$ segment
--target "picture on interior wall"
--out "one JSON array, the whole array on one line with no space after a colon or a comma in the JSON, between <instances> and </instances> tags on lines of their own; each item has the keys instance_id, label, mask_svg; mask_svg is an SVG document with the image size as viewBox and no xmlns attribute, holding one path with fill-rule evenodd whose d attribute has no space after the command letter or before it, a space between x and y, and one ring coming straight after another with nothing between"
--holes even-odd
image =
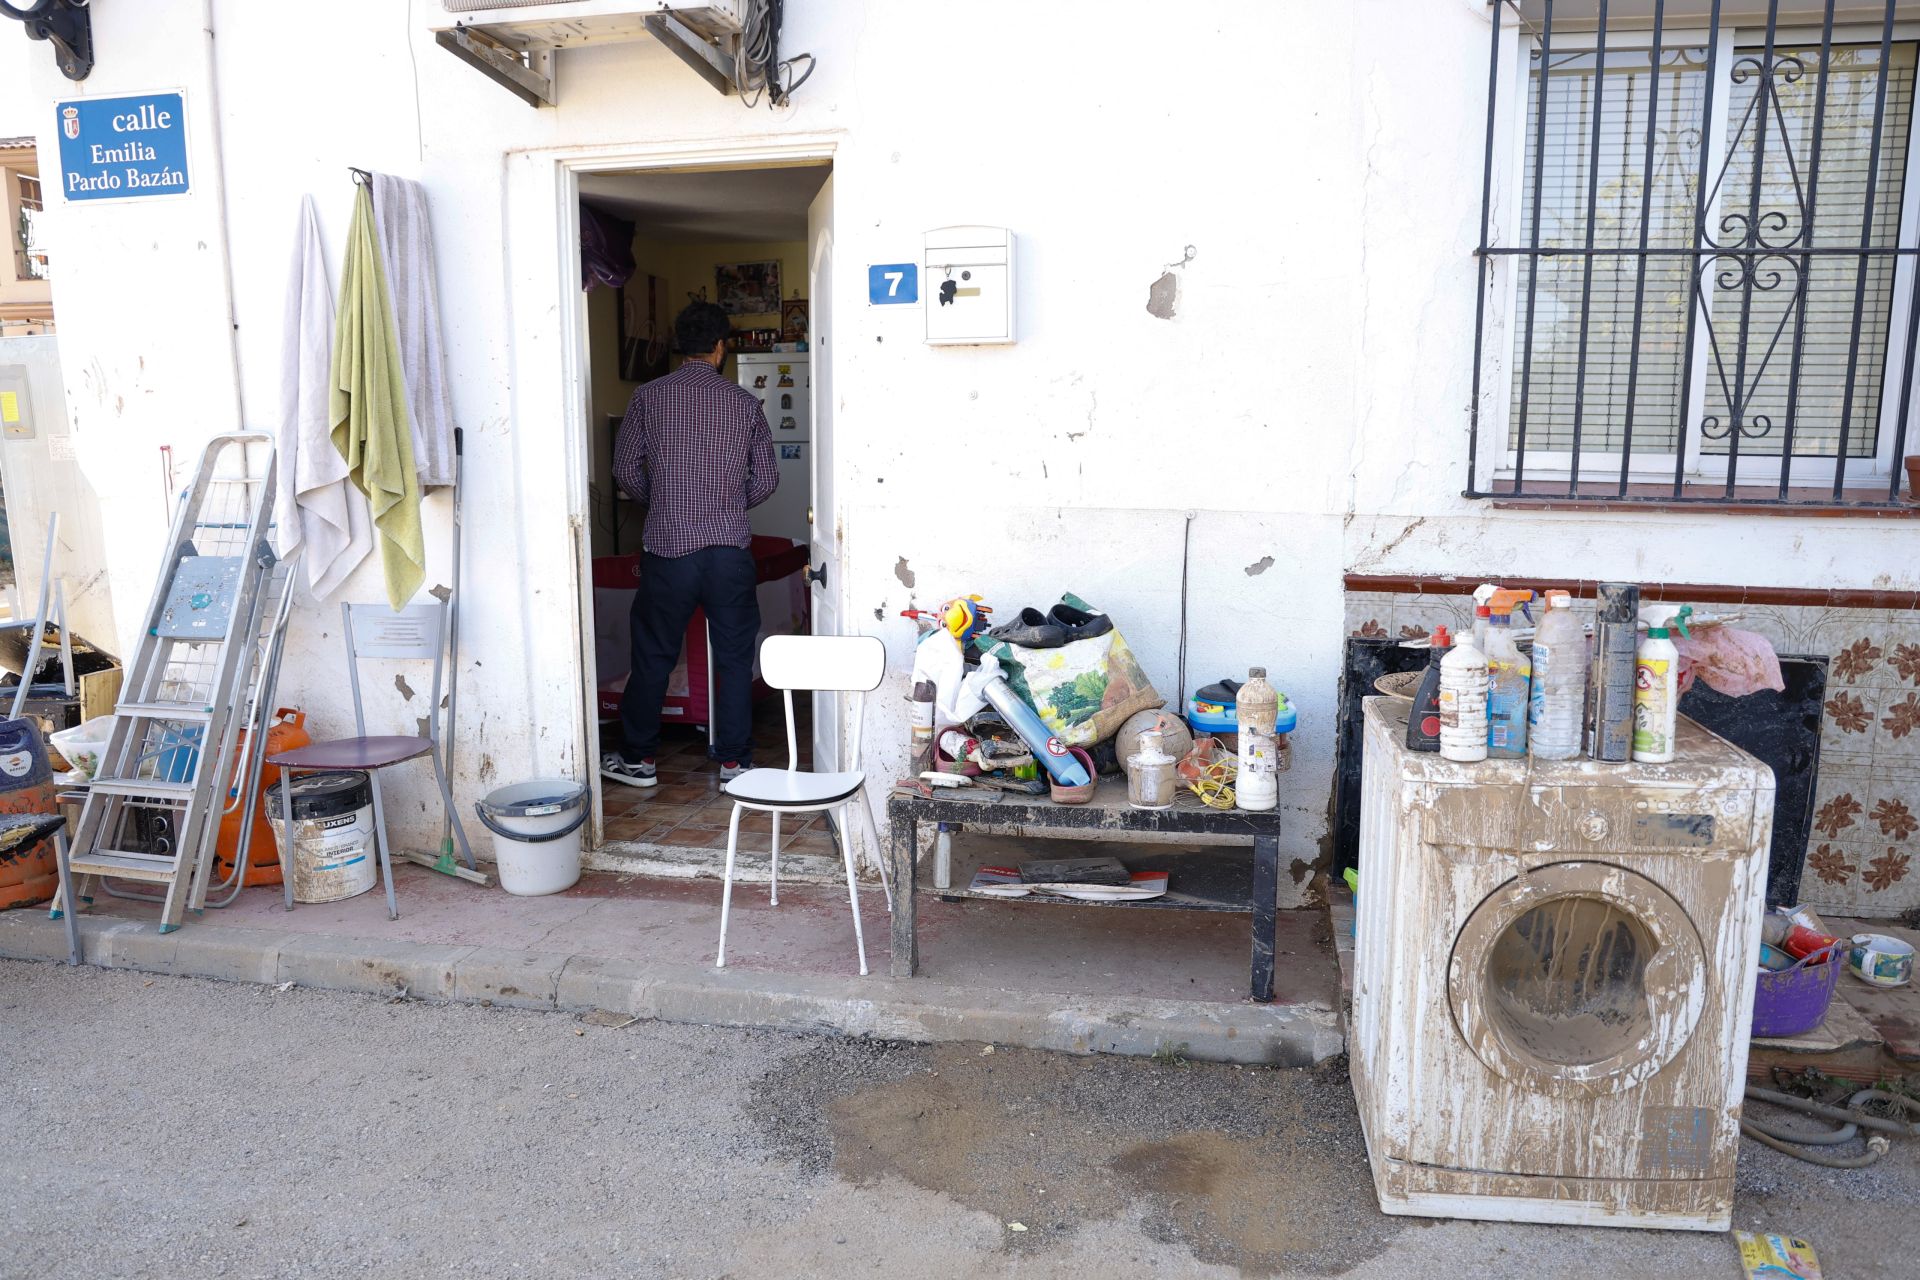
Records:
<instances>
[{"instance_id":1,"label":"picture on interior wall","mask_svg":"<svg viewBox=\"0 0 1920 1280\"><path fill-rule=\"evenodd\" d=\"M716 302L730 315L774 313L780 311L780 261L768 261L716 265Z\"/></svg>"},{"instance_id":2,"label":"picture on interior wall","mask_svg":"<svg viewBox=\"0 0 1920 1280\"><path fill-rule=\"evenodd\" d=\"M808 300L803 298L793 298L783 301L780 306L781 324L781 341L802 342L808 340Z\"/></svg>"},{"instance_id":3,"label":"picture on interior wall","mask_svg":"<svg viewBox=\"0 0 1920 1280\"><path fill-rule=\"evenodd\" d=\"M670 321L666 313L667 281L660 277L635 273L620 291L618 314L619 377L628 382L645 382L666 374L668 365Z\"/></svg>"}]
</instances>

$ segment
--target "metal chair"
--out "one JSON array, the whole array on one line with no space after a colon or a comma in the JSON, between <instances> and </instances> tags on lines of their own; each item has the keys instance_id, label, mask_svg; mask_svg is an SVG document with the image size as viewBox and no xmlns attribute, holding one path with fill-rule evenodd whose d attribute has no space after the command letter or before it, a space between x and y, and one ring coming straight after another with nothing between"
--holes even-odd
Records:
<instances>
[{"instance_id":1,"label":"metal chair","mask_svg":"<svg viewBox=\"0 0 1920 1280\"><path fill-rule=\"evenodd\" d=\"M742 813L750 809L771 813L771 904L778 906L778 858L781 814L790 812L839 811L839 839L847 881L861 975L868 973L849 827L850 811L860 814L877 850L881 844L864 796L865 772L858 767L864 695L878 687L885 670L885 650L879 638L858 636L777 635L766 638L760 649L761 675L769 686L783 692L789 761L787 769L759 768L746 772L725 785L722 791L734 801L728 834L717 968L724 968L734 870ZM855 768L838 772L800 771L793 696L794 690L855 694L847 757ZM891 912L892 892L883 858L882 883Z\"/></svg>"},{"instance_id":2,"label":"metal chair","mask_svg":"<svg viewBox=\"0 0 1920 1280\"><path fill-rule=\"evenodd\" d=\"M369 772L375 820L376 847L390 919L398 918L380 781L380 770L425 756L431 760L446 815L468 868L475 869L475 861L451 795L441 753L439 726L442 681L451 622L448 606L437 601L412 604L397 612L384 605L342 603L343 621L357 736L317 743L269 756L266 763L281 768L282 821L277 837L287 911L293 909L292 824L292 785L295 771L362 770ZM431 659L434 665L425 736L367 736L359 676L359 662L365 658Z\"/></svg>"}]
</instances>

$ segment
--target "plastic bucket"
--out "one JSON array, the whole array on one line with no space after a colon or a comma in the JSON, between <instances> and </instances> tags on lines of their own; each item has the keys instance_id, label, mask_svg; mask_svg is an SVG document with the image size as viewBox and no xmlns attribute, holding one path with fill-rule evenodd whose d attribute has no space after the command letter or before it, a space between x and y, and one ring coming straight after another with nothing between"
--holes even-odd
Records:
<instances>
[{"instance_id":1,"label":"plastic bucket","mask_svg":"<svg viewBox=\"0 0 1920 1280\"><path fill-rule=\"evenodd\" d=\"M475 805L481 823L496 837L495 854L502 889L519 896L537 896L560 892L577 883L581 872L581 829L588 816L588 789L578 782L558 779L539 779L494 790Z\"/></svg>"},{"instance_id":2,"label":"plastic bucket","mask_svg":"<svg viewBox=\"0 0 1920 1280\"><path fill-rule=\"evenodd\" d=\"M1814 953L1798 961L1789 969L1777 972L1759 971L1756 978L1757 985L1751 1035L1763 1037L1782 1037L1800 1034L1819 1026L1826 1016L1842 966L1838 949L1829 948Z\"/></svg>"},{"instance_id":3,"label":"plastic bucket","mask_svg":"<svg viewBox=\"0 0 1920 1280\"><path fill-rule=\"evenodd\" d=\"M304 903L322 903L343 900L371 890L376 881L375 823L370 779L364 771L325 771L296 776L292 783L293 829L292 842L293 898ZM266 812L278 838L285 825L283 785L265 789Z\"/></svg>"}]
</instances>

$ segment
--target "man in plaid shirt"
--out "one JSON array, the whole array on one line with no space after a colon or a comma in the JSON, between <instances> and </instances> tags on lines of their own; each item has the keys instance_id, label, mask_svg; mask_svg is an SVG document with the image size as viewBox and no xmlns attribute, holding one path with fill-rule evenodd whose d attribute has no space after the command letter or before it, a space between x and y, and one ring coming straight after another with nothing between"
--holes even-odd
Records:
<instances>
[{"instance_id":1,"label":"man in plaid shirt","mask_svg":"<svg viewBox=\"0 0 1920 1280\"><path fill-rule=\"evenodd\" d=\"M602 757L602 775L631 786L650 787L657 783L655 756L668 683L695 607L704 609L709 629L717 687L709 690L714 758L721 762L721 780L730 780L750 767L752 662L760 621L747 511L773 496L778 476L768 424L757 396L721 376L730 319L718 305L694 301L675 321L676 346L687 357L678 369L635 390L615 443L614 476L621 490L646 508L641 578L631 613L632 668L622 698L623 748Z\"/></svg>"}]
</instances>

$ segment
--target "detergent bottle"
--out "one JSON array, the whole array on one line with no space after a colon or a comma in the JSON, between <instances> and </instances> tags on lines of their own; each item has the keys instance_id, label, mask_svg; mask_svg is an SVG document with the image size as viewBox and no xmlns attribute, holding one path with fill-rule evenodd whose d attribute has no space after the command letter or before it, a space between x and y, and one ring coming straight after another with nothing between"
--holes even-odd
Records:
<instances>
[{"instance_id":1,"label":"detergent bottle","mask_svg":"<svg viewBox=\"0 0 1920 1280\"><path fill-rule=\"evenodd\" d=\"M1647 637L1639 643L1636 658L1633 747L1633 759L1637 762L1662 763L1674 760L1674 737L1677 726L1678 678L1678 651L1670 636L1676 628L1682 636L1688 636L1687 620L1692 614L1691 606L1660 604L1642 608L1641 617L1648 627Z\"/></svg>"},{"instance_id":2,"label":"detergent bottle","mask_svg":"<svg viewBox=\"0 0 1920 1280\"><path fill-rule=\"evenodd\" d=\"M1531 653L1532 681L1528 720L1529 751L1535 758L1545 760L1572 759L1581 752L1588 672L1587 645L1583 627L1571 608L1571 596L1563 590L1546 592L1544 613L1536 631Z\"/></svg>"},{"instance_id":3,"label":"detergent bottle","mask_svg":"<svg viewBox=\"0 0 1920 1280\"><path fill-rule=\"evenodd\" d=\"M1444 625L1436 627L1429 639L1429 664L1418 687L1408 719L1406 742L1408 749L1423 752L1437 752L1440 748L1441 723L1439 709L1439 695L1443 660L1452 647L1453 641Z\"/></svg>"},{"instance_id":4,"label":"detergent bottle","mask_svg":"<svg viewBox=\"0 0 1920 1280\"><path fill-rule=\"evenodd\" d=\"M1439 721L1439 750L1442 758L1452 761L1473 762L1486 760L1488 752L1488 723L1487 719L1488 663L1484 654L1469 637L1463 637L1441 658L1438 700Z\"/></svg>"},{"instance_id":5,"label":"detergent bottle","mask_svg":"<svg viewBox=\"0 0 1920 1280\"><path fill-rule=\"evenodd\" d=\"M1512 635L1512 609L1533 598L1532 591L1503 589L1496 591L1489 602L1490 614L1486 656L1489 674L1487 713L1489 727L1488 754L1494 758L1518 758L1526 756L1532 661L1520 651Z\"/></svg>"}]
</instances>

